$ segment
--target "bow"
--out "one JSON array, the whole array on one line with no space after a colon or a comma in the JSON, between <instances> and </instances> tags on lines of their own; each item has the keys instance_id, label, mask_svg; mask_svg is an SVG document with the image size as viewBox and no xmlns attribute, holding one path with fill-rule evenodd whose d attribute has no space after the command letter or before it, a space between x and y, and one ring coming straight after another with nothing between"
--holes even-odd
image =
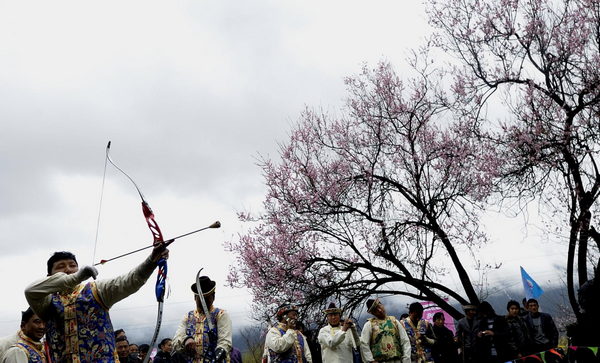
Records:
<instances>
[{"instance_id":1,"label":"bow","mask_svg":"<svg viewBox=\"0 0 600 363\"><path fill-rule=\"evenodd\" d=\"M111 143L109 140L106 150L106 157L108 161L122 173L133 183L141 198L142 202L142 210L148 226L153 236L153 245L154 247L164 242L161 230L155 220L154 213L145 199L143 194L140 189L132 178L114 163L110 156L110 149ZM164 299L167 274L167 263L164 258L160 258L156 263L158 267L157 281L156 283L155 292L158 304L157 322L153 338L150 344L150 353L153 348L159 333L162 321ZM143 362L143 363L147 363L151 354L147 354Z\"/></svg>"}]
</instances>

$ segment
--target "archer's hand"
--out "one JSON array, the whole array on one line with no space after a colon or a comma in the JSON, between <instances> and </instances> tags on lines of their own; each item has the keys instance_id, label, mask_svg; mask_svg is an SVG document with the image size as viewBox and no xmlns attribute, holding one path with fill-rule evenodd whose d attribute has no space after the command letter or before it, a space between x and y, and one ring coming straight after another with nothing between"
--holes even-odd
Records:
<instances>
[{"instance_id":1,"label":"archer's hand","mask_svg":"<svg viewBox=\"0 0 600 363\"><path fill-rule=\"evenodd\" d=\"M196 341L195 343L194 339L187 339L185 342L184 347L185 351L186 351L193 356L196 352Z\"/></svg>"},{"instance_id":2,"label":"archer's hand","mask_svg":"<svg viewBox=\"0 0 600 363\"><path fill-rule=\"evenodd\" d=\"M160 242L160 243L154 246L152 251L151 258L153 262L157 262L158 260L162 258L166 260L167 259L168 259L169 254L169 250L164 246L164 242Z\"/></svg>"},{"instance_id":3,"label":"archer's hand","mask_svg":"<svg viewBox=\"0 0 600 363\"><path fill-rule=\"evenodd\" d=\"M98 270L94 267L92 266L82 266L76 273L77 279L78 277L79 282L82 282L86 280L91 277L95 280L98 274Z\"/></svg>"}]
</instances>

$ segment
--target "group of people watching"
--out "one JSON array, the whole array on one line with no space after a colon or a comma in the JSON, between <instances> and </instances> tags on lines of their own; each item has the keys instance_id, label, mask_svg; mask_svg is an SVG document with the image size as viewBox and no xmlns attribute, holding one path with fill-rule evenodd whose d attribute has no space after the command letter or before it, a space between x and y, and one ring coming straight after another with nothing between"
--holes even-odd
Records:
<instances>
[{"instance_id":1,"label":"group of people watching","mask_svg":"<svg viewBox=\"0 0 600 363\"><path fill-rule=\"evenodd\" d=\"M488 302L483 302L477 307L469 305L463 307L466 316L457 322L456 333L456 342L459 343L465 357L465 362L481 362L483 358L490 362L504 362L524 357L532 354L549 350L558 346L558 331L552 318L549 314L540 312L538 301L532 298L524 302L523 309L517 301L512 300L507 303L507 315L499 316Z\"/></svg>"},{"instance_id":2,"label":"group of people watching","mask_svg":"<svg viewBox=\"0 0 600 363\"><path fill-rule=\"evenodd\" d=\"M466 317L458 321L455 334L445 327L444 314L434 314L433 324L423 318L423 306L419 303L410 304L407 316L398 319L387 315L385 307L378 298L367 302L367 312L373 316L365 324L359 336L356 324L348 319L342 319L342 310L332 305L324 310L328 324L320 330L316 342L306 338L298 318L298 309L293 305L283 305L277 312L278 323L269 329L265 339L263 363L357 362L424 363L484 362L489 363L503 362L556 347L558 342L558 332L550 315L539 312L538 302L533 299L528 300L525 311L515 300L507 304L507 317L499 317L489 303L483 302L477 307L469 305L464 307ZM168 258L168 250L159 244L144 262L127 274L107 280L85 282L90 278L96 279L98 272L94 267L84 266L80 268L74 255L69 252L56 252L47 262L48 276L26 287L25 295L30 306L22 315L20 330L15 334L0 339L0 363L38 363L61 362L74 363L105 362L142 363L154 346L130 344L123 331L114 332L108 311L114 304L139 290L155 269L157 260ZM201 363L241 363L241 353L232 347L232 322L227 312L214 306L216 283L207 276L201 276L191 287L196 303L195 308L184 315L173 338L165 338L159 344L154 363L172 362Z\"/></svg>"},{"instance_id":3,"label":"group of people watching","mask_svg":"<svg viewBox=\"0 0 600 363\"><path fill-rule=\"evenodd\" d=\"M142 363L148 353L150 348L148 344L142 344L138 346L137 344L130 344L123 329L115 330L116 344L116 348L120 363ZM149 358L149 362L158 363L186 363L190 357L190 354L186 352L181 353L174 349L173 339L169 338L163 338L158 344L155 356L153 358ZM230 363L241 363L241 352L234 347L230 355Z\"/></svg>"},{"instance_id":4,"label":"group of people watching","mask_svg":"<svg viewBox=\"0 0 600 363\"><path fill-rule=\"evenodd\" d=\"M148 353L150 348L148 344L140 344L130 343L123 329L119 329L115 331L115 346L117 354L119 358L120 363L134 363L143 362L144 358Z\"/></svg>"},{"instance_id":5,"label":"group of people watching","mask_svg":"<svg viewBox=\"0 0 600 363\"><path fill-rule=\"evenodd\" d=\"M508 302L506 316L498 316L488 302L483 302L478 306L464 305L465 317L457 322L455 334L446 326L444 314L440 312L433 315L433 323L423 319L424 307L418 302L410 304L408 314L404 314L399 320L387 314L385 307L379 299L367 301L367 312L373 316L367 320L359 337L356 325L349 319L343 319L341 309L332 304L324 311L328 324L319 330L317 344L311 344L310 336L306 338L298 321L298 309L293 305L283 305L277 313L279 323L267 332L263 362L315 363L370 362L407 363L456 363L460 362L481 363L502 363L554 348L558 346L558 332L551 315L539 312L538 302L534 299L527 300L525 310L514 299Z\"/></svg>"}]
</instances>

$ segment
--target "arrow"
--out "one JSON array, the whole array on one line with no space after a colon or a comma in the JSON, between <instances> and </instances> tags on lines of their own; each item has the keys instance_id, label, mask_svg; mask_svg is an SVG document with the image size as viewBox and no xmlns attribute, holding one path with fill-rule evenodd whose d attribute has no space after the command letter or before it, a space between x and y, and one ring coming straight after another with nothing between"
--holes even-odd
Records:
<instances>
[{"instance_id":1,"label":"arrow","mask_svg":"<svg viewBox=\"0 0 600 363\"><path fill-rule=\"evenodd\" d=\"M181 235L164 241L164 247L168 246L176 240L189 235L208 229L219 228L221 227L221 222L217 221L210 225L211 226L206 227L190 232ZM155 247L154 244L129 252L109 259L102 260L98 263L94 264L94 266L103 265L108 262L130 255L147 249Z\"/></svg>"}]
</instances>

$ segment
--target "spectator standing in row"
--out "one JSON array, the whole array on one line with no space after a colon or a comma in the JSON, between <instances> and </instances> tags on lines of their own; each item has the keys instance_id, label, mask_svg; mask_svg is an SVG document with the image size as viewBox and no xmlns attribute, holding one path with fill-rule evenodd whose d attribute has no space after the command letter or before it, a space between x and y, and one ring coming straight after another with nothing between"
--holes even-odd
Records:
<instances>
[{"instance_id":1,"label":"spectator standing in row","mask_svg":"<svg viewBox=\"0 0 600 363\"><path fill-rule=\"evenodd\" d=\"M514 300L510 300L507 305L508 314L505 316L508 324L511 338L509 341L510 353L509 358L511 360L523 357L530 353L531 345L531 338L526 324L520 315L521 311L519 303Z\"/></svg>"},{"instance_id":2,"label":"spectator standing in row","mask_svg":"<svg viewBox=\"0 0 600 363\"><path fill-rule=\"evenodd\" d=\"M322 354L323 362L328 363L338 363L351 362L353 359L353 347L360 347L360 340L356 328L350 319L341 322L342 309L336 307L333 301L326 310L324 310L328 324L319 330L318 340L322 348Z\"/></svg>"},{"instance_id":3,"label":"spectator standing in row","mask_svg":"<svg viewBox=\"0 0 600 363\"><path fill-rule=\"evenodd\" d=\"M433 355L433 359L435 363L458 363L458 345L456 340L455 340L453 332L445 326L445 318L443 312L438 312L433 315L434 326L433 324L433 332L436 338L437 343L432 351Z\"/></svg>"},{"instance_id":4,"label":"spectator standing in row","mask_svg":"<svg viewBox=\"0 0 600 363\"><path fill-rule=\"evenodd\" d=\"M149 354L149 345L147 344L143 344L139 345L139 356L138 361L144 362L142 361L144 360L146 355ZM153 359L148 360L151 362L152 360Z\"/></svg>"},{"instance_id":5,"label":"spectator standing in row","mask_svg":"<svg viewBox=\"0 0 600 363\"><path fill-rule=\"evenodd\" d=\"M529 299L528 302L529 314L524 319L528 327L532 341L532 349L534 353L548 350L558 346L558 331L552 317L548 314L539 312L539 305L536 299Z\"/></svg>"},{"instance_id":6,"label":"spectator standing in row","mask_svg":"<svg viewBox=\"0 0 600 363\"><path fill-rule=\"evenodd\" d=\"M139 358L139 346L136 344L131 344L129 345L129 349L130 361L133 362L137 362Z\"/></svg>"},{"instance_id":7,"label":"spectator standing in row","mask_svg":"<svg viewBox=\"0 0 600 363\"><path fill-rule=\"evenodd\" d=\"M479 308L480 316L477 346L477 350L479 358L479 362L492 363L503 363L509 360L510 351L508 343L510 337L508 324L504 318L495 314L494 308L487 302L485 301L480 304Z\"/></svg>"},{"instance_id":8,"label":"spectator standing in row","mask_svg":"<svg viewBox=\"0 0 600 363\"><path fill-rule=\"evenodd\" d=\"M411 363L411 348L410 341L404 329L401 324L395 317L386 315L386 311L384 306L378 298L374 300L370 299L367 302L367 312L375 317L368 319L363 328L361 336L361 350L363 362L368 363L372 362L405 363Z\"/></svg>"},{"instance_id":9,"label":"spectator standing in row","mask_svg":"<svg viewBox=\"0 0 600 363\"><path fill-rule=\"evenodd\" d=\"M127 337L123 334L116 338L116 350L119 358L119 362L122 363L135 363L135 359L130 356L130 348L129 343Z\"/></svg>"},{"instance_id":10,"label":"spectator standing in row","mask_svg":"<svg viewBox=\"0 0 600 363\"><path fill-rule=\"evenodd\" d=\"M298 310L295 305L287 304L280 307L276 315L279 322L277 325L270 328L267 334L265 342L265 353L268 362L287 363L301 363L305 362L312 363L312 358L311 353L305 338L297 329L298 319Z\"/></svg>"},{"instance_id":11,"label":"spectator standing in row","mask_svg":"<svg viewBox=\"0 0 600 363\"><path fill-rule=\"evenodd\" d=\"M477 307L473 305L466 305L462 307L465 313L465 317L461 319L457 322L455 334L455 340L459 345L461 352L461 361L467 363L476 363L476 350L477 338L479 330L479 325L476 316Z\"/></svg>"},{"instance_id":12,"label":"spectator standing in row","mask_svg":"<svg viewBox=\"0 0 600 363\"><path fill-rule=\"evenodd\" d=\"M166 338L159 343L158 348L159 348L155 357L154 358L154 363L184 363L185 359L177 352L173 352L173 348L172 339Z\"/></svg>"},{"instance_id":13,"label":"spectator standing in row","mask_svg":"<svg viewBox=\"0 0 600 363\"><path fill-rule=\"evenodd\" d=\"M422 318L424 309L421 303L415 302L409 305L409 317L402 320L401 323L404 328L405 329L411 344L411 363L429 363L433 362L431 349L436 343L435 335L434 335L431 323Z\"/></svg>"}]
</instances>

